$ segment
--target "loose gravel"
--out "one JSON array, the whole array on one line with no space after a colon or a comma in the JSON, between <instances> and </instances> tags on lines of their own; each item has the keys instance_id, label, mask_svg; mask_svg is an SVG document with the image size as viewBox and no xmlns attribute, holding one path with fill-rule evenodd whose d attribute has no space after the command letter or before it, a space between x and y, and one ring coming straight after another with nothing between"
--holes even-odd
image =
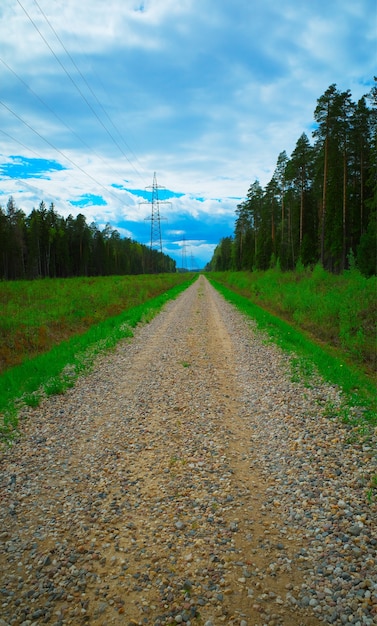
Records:
<instances>
[{"instance_id":1,"label":"loose gravel","mask_svg":"<svg viewBox=\"0 0 377 626\"><path fill-rule=\"evenodd\" d=\"M2 452L0 483L0 626L75 625L163 625L312 626L323 624L377 625L377 503L368 501L366 488L377 471L376 435L363 443L354 437L352 427L324 416L325 404L339 405L339 391L319 381L309 388L291 380L287 358L263 337L201 277L149 324L137 330L134 339L122 342L113 353L99 358L94 370L63 396L48 398L36 409L25 410L21 424L22 436L13 448Z\"/></svg>"}]
</instances>

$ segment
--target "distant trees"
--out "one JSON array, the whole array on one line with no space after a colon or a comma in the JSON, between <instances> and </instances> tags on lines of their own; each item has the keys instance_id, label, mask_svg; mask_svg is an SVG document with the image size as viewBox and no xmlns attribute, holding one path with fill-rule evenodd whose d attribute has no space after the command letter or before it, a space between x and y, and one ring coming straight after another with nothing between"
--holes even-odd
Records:
<instances>
[{"instance_id":1,"label":"distant trees","mask_svg":"<svg viewBox=\"0 0 377 626\"><path fill-rule=\"evenodd\" d=\"M66 219L58 214L52 202L48 209L43 201L27 215L15 206L14 198L10 197L4 210L0 205L0 279L8 280L21 279L30 279L46 277L60 277L138 274L151 272L158 273L175 272L175 261L168 256L128 238L121 238L120 234L108 224L101 231L95 223L88 225L84 214L79 214L75 218L70 214Z\"/></svg>"},{"instance_id":2,"label":"distant trees","mask_svg":"<svg viewBox=\"0 0 377 626\"><path fill-rule=\"evenodd\" d=\"M319 262L329 271L340 272L349 266L349 258L353 258L364 275L377 274L377 82L370 92L356 103L352 101L350 91L340 91L332 84L318 100L314 113L315 127L312 146L306 134L301 134L289 159L285 151L278 156L276 168L270 181L263 190L258 181L252 182L245 200L237 206L234 237L221 240L208 267L214 270L224 269L224 258L230 259L226 270L266 269L277 264L284 270L293 269L299 260L305 266Z\"/></svg>"}]
</instances>

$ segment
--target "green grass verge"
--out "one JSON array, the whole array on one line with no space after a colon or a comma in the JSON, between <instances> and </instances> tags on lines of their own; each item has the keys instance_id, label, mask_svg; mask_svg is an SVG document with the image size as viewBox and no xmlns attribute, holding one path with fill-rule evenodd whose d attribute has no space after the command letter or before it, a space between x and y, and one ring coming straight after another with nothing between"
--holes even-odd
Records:
<instances>
[{"instance_id":1,"label":"green grass verge","mask_svg":"<svg viewBox=\"0 0 377 626\"><path fill-rule=\"evenodd\" d=\"M23 405L37 406L43 396L64 393L68 388L73 386L78 377L87 372L92 368L95 358L98 354L113 349L120 340L133 336L132 329L141 323L147 323L155 316L168 301L175 298L193 282L194 278L187 281L142 304L124 311L120 314L94 325L84 334L76 335L54 347L46 353L25 362L8 370L0 376L0 414L3 418L0 428L0 442L9 443L18 435L18 414Z\"/></svg>"},{"instance_id":2,"label":"green grass verge","mask_svg":"<svg viewBox=\"0 0 377 626\"><path fill-rule=\"evenodd\" d=\"M125 276L81 277L62 279L45 279L30 281L0 281L0 375L7 370L23 363L26 359L30 359L44 353L75 335L83 334L93 326L156 297L179 284L187 282L192 276L176 273L168 274Z\"/></svg>"},{"instance_id":3,"label":"green grass verge","mask_svg":"<svg viewBox=\"0 0 377 626\"><path fill-rule=\"evenodd\" d=\"M234 292L215 280L209 277L211 284L230 302L243 313L254 320L258 328L283 350L291 355L292 376L304 380L308 383L318 374L327 382L338 387L342 390L344 399L340 414L343 419L359 425L361 429L364 428L369 429L377 426L376 386L363 371L332 354L331 350L317 344L285 321L271 314L254 303L249 299ZM329 414L333 409L329 407Z\"/></svg>"},{"instance_id":4,"label":"green grass verge","mask_svg":"<svg viewBox=\"0 0 377 626\"><path fill-rule=\"evenodd\" d=\"M226 272L210 274L213 279L250 300L292 325L308 333L314 338L336 348L345 358L363 368L373 375L376 371L377 359L376 325L377 317L377 276L366 278L356 270L349 270L337 275L331 274L318 265L312 269L298 267L295 271L283 272L276 268L265 271L241 272Z\"/></svg>"}]
</instances>

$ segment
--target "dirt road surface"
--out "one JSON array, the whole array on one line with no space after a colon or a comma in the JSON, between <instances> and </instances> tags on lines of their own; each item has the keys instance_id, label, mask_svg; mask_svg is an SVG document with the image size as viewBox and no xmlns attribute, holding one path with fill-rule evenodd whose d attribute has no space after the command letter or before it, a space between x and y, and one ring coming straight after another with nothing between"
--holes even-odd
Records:
<instances>
[{"instance_id":1,"label":"dirt road surface","mask_svg":"<svg viewBox=\"0 0 377 626\"><path fill-rule=\"evenodd\" d=\"M321 386L309 389L291 381L285 357L219 296L203 276L149 324L137 330L133 339L122 342L113 353L100 357L93 371L64 396L46 399L40 407L28 410L19 443L2 454L0 486L0 625L157 625L169 624L258 626L377 623L376 542L376 507L365 499L365 478L375 470L373 453L357 451L347 444L350 429L321 416L322 406L329 400L337 402L337 390Z\"/></svg>"}]
</instances>

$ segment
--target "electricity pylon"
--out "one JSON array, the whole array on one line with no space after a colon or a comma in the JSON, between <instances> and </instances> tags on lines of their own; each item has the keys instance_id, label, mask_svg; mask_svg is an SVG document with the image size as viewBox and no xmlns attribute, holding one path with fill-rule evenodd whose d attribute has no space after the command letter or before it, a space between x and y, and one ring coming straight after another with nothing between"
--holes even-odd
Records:
<instances>
[{"instance_id":1,"label":"electricity pylon","mask_svg":"<svg viewBox=\"0 0 377 626\"><path fill-rule=\"evenodd\" d=\"M167 218L162 218L160 214L160 204L172 204L169 202L159 200L158 191L165 188L157 184L156 172L154 172L153 185L145 188L152 191L151 202L143 202L139 204L151 204L151 216L144 219L151 221L150 252L150 271L156 271L156 266L155 262L156 258L155 251L162 254L161 220Z\"/></svg>"}]
</instances>

